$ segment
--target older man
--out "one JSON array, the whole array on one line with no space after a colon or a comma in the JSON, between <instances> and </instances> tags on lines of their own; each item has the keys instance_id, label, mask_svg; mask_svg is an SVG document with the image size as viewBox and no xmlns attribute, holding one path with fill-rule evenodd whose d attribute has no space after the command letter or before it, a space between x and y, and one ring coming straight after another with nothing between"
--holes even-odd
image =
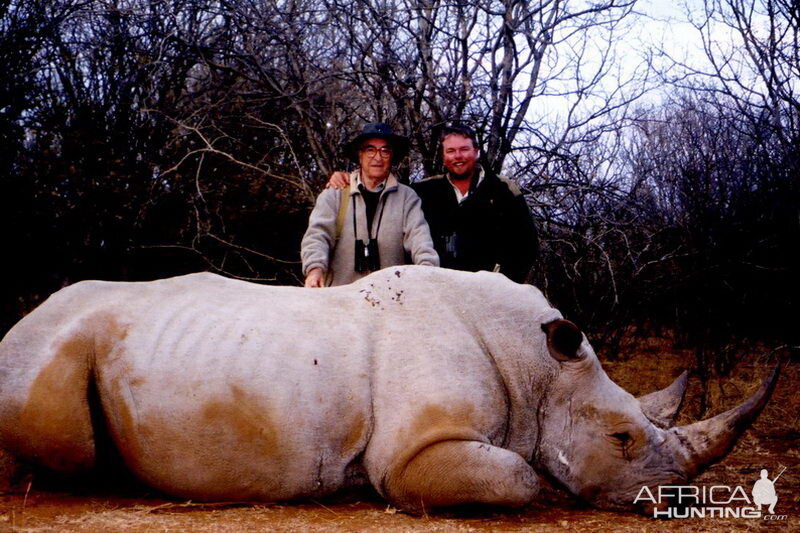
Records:
<instances>
[{"instance_id":1,"label":"older man","mask_svg":"<svg viewBox=\"0 0 800 533\"><path fill-rule=\"evenodd\" d=\"M321 193L310 216L308 228L302 240L301 253L306 287L334 286L350 283L374 270L404 263L407 255L414 264L439 266L439 259L433 245L428 225L422 212L420 199L410 187L400 184L391 172L392 163L401 160L408 152L408 138L394 134L390 127L381 123L372 123L365 126L360 134L345 146L345 154L359 164L359 169L348 175L349 187L341 191L328 189Z\"/></svg>"},{"instance_id":2,"label":"older man","mask_svg":"<svg viewBox=\"0 0 800 533\"><path fill-rule=\"evenodd\" d=\"M537 231L524 198L515 183L482 168L478 163L480 152L474 131L464 125L443 128L440 138L445 174L430 177L411 185L422 200L422 207L443 267L469 271L497 270L516 282L525 281L535 260L538 250L538 238ZM348 178L345 173L337 172L331 178L330 187L346 186Z\"/></svg>"}]
</instances>

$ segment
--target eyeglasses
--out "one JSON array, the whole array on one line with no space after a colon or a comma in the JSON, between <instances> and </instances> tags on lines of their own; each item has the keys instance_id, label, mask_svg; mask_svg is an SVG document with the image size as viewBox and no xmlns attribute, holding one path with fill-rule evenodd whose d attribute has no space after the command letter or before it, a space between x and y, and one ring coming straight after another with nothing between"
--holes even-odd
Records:
<instances>
[{"instance_id":1,"label":"eyeglasses","mask_svg":"<svg viewBox=\"0 0 800 533\"><path fill-rule=\"evenodd\" d=\"M369 144L368 146L361 148L360 151L365 154L370 158L374 158L376 154L380 154L381 158L385 159L391 157L393 151L391 147L385 146L378 148Z\"/></svg>"}]
</instances>

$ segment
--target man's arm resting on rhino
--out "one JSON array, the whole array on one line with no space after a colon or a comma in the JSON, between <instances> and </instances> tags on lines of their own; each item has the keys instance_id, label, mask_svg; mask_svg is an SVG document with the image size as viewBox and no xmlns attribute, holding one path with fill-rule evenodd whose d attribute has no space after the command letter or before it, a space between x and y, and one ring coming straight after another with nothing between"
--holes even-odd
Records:
<instances>
[{"instance_id":1,"label":"man's arm resting on rhino","mask_svg":"<svg viewBox=\"0 0 800 533\"><path fill-rule=\"evenodd\" d=\"M315 267L309 271L306 277L304 285L307 288L320 288L324 286L324 271L320 267Z\"/></svg>"},{"instance_id":2,"label":"man's arm resting on rhino","mask_svg":"<svg viewBox=\"0 0 800 533\"><path fill-rule=\"evenodd\" d=\"M449 440L438 442L425 448L406 463L399 465L388 473L384 480L383 487L386 497L397 507L413 512L422 512L435 507L443 507L469 503L484 503L514 507L521 507L529 503L538 493L539 483L537 474L517 453L482 442L466 440Z\"/></svg>"},{"instance_id":3,"label":"man's arm resting on rhino","mask_svg":"<svg viewBox=\"0 0 800 533\"><path fill-rule=\"evenodd\" d=\"M404 248L409 253L414 264L440 267L440 259L434 247L430 229L423 212L421 200L415 192L407 189L409 193L405 203L404 210L403 230L404 236Z\"/></svg>"},{"instance_id":4,"label":"man's arm resting on rhino","mask_svg":"<svg viewBox=\"0 0 800 533\"><path fill-rule=\"evenodd\" d=\"M336 225L336 219L342 194L334 190L324 190L318 197L309 218L309 224L301 243L301 255L303 274L307 277L313 269L318 268L324 272L328 270L331 254L334 244Z\"/></svg>"}]
</instances>

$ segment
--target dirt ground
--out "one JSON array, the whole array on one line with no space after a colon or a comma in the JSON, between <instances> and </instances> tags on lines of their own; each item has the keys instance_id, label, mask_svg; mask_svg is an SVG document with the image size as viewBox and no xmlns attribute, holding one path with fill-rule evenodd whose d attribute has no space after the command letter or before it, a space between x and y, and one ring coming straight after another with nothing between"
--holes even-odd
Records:
<instances>
[{"instance_id":1,"label":"dirt ground","mask_svg":"<svg viewBox=\"0 0 800 533\"><path fill-rule=\"evenodd\" d=\"M237 531L371 531L519 531L523 530L595 532L772 530L800 531L800 393L797 389L800 361L794 360L786 364L772 399L757 422L742 438L729 456L694 481L694 485L741 485L748 495L762 468L768 468L771 478L785 466L785 471L775 485L779 499L774 513L784 520L729 518L705 518L658 520L629 513L604 512L588 508L562 492L545 486L537 502L519 512L468 509L419 517L399 512L375 496L366 496L352 503L317 502L313 501L300 504L250 504L230 503L208 504L170 500L140 489L121 494L95 487L78 493L43 485L35 475L24 479L16 489L0 494L0 531L30 532L181 531L218 532ZM634 355L623 361L605 362L604 366L612 379L637 396L668 385L691 360L691 354L672 349L666 339L651 339L637 347ZM755 390L771 365L765 350L756 349L736 369L728 380L711 382L711 415L735 405ZM695 421L699 407L699 385L693 378L679 424Z\"/></svg>"}]
</instances>

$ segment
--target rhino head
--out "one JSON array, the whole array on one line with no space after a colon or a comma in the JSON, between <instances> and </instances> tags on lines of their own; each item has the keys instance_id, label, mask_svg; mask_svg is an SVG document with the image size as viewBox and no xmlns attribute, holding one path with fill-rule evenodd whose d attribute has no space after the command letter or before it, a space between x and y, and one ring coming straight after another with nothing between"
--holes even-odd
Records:
<instances>
[{"instance_id":1,"label":"rhino head","mask_svg":"<svg viewBox=\"0 0 800 533\"><path fill-rule=\"evenodd\" d=\"M535 466L547 473L570 492L593 506L606 509L652 511L649 506L633 504L643 485L653 489L659 485L684 485L708 466L724 457L765 405L777 381L778 369L777 365L757 392L740 406L706 420L679 427L673 427L686 388L687 376L685 372L669 387L637 399L611 381L602 369L590 345L577 327L567 320L556 320L542 326L547 336L548 351L559 363L560 369L540 414L541 439Z\"/></svg>"}]
</instances>

